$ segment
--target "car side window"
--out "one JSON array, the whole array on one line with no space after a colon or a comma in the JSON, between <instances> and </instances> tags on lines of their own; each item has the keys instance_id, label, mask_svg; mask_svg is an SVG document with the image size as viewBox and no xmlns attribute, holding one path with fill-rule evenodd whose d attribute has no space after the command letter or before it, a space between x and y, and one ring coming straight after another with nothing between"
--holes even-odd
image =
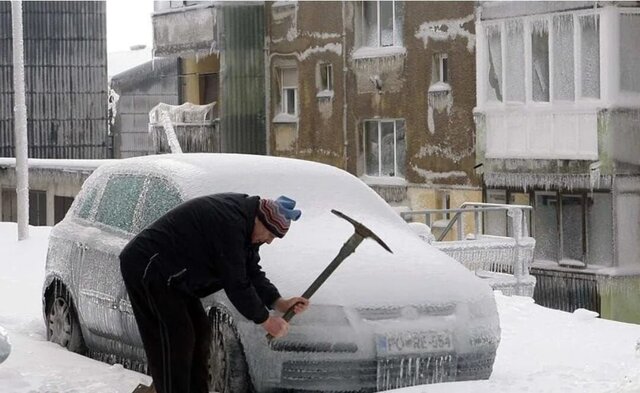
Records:
<instances>
[{"instance_id":1,"label":"car side window","mask_svg":"<svg viewBox=\"0 0 640 393\"><path fill-rule=\"evenodd\" d=\"M77 215L82 218L88 219L95 201L97 193L97 187L93 187L80 201L81 204L78 211Z\"/></svg>"},{"instance_id":2,"label":"car side window","mask_svg":"<svg viewBox=\"0 0 640 393\"><path fill-rule=\"evenodd\" d=\"M171 209L181 203L182 199L178 190L166 180L152 176L149 180L148 187L140 213L139 229L142 229L148 226Z\"/></svg>"},{"instance_id":3,"label":"car side window","mask_svg":"<svg viewBox=\"0 0 640 393\"><path fill-rule=\"evenodd\" d=\"M130 232L132 228L135 210L141 193L144 182L144 176L122 175L115 175L110 178L103 193L96 217L96 221Z\"/></svg>"}]
</instances>

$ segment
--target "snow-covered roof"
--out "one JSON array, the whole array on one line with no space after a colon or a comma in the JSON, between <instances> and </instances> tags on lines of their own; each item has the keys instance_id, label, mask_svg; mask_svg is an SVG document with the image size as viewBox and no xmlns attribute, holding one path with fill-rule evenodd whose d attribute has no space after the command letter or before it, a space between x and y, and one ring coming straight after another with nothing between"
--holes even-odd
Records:
<instances>
[{"instance_id":1,"label":"snow-covered roof","mask_svg":"<svg viewBox=\"0 0 640 393\"><path fill-rule=\"evenodd\" d=\"M150 61L153 59L152 51L151 47L146 47L141 49L113 52L107 54L108 62L107 66L108 72L108 79L110 79L114 76L140 65Z\"/></svg>"},{"instance_id":2,"label":"snow-covered roof","mask_svg":"<svg viewBox=\"0 0 640 393\"><path fill-rule=\"evenodd\" d=\"M269 276L279 288L286 288L288 295L301 294L335 256L340 248L355 231L352 225L331 213L332 209L339 210L371 229L393 250L393 254L386 253L375 241L365 240L360 246L314 296L317 302L350 305L395 305L444 303L478 301L490 296L490 288L456 261L422 241L396 212L377 194L358 178L336 167L308 161L275 157L251 155L194 153L189 154L145 156L116 161L98 168L96 174L113 171L156 173L178 184L183 194L189 197L221 192L239 192L269 198L285 195L296 200L303 213L301 219L293 223L290 231L284 238L261 248L262 264Z\"/></svg>"},{"instance_id":3,"label":"snow-covered roof","mask_svg":"<svg viewBox=\"0 0 640 393\"><path fill-rule=\"evenodd\" d=\"M35 159L31 158L27 160L29 168L48 169L59 169L71 171L92 171L106 163L117 161L116 160L106 159ZM8 167L12 168L16 166L16 159L11 157L0 157L0 168L4 167Z\"/></svg>"}]
</instances>

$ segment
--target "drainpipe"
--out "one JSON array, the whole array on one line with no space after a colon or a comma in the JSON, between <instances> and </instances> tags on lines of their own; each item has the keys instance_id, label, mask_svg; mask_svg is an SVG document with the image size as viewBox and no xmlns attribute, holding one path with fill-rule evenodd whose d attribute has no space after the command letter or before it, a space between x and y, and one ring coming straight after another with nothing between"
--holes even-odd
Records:
<instances>
[{"instance_id":1,"label":"drainpipe","mask_svg":"<svg viewBox=\"0 0 640 393\"><path fill-rule=\"evenodd\" d=\"M265 10L265 19L267 23L265 23L265 31L264 50L263 48L264 56L265 87L265 125L266 139L265 137L266 149L265 151L267 156L271 155L270 148L270 126L271 112L270 108L271 96L271 87L270 82L271 78L270 69L270 52L269 43L270 39L269 20L266 8Z\"/></svg>"},{"instance_id":2,"label":"drainpipe","mask_svg":"<svg viewBox=\"0 0 640 393\"><path fill-rule=\"evenodd\" d=\"M343 68L343 160L344 170L348 172L348 149L349 145L348 141L347 122L348 109L347 100L347 77L348 73L346 57L346 33L345 0L342 0L342 46Z\"/></svg>"}]
</instances>

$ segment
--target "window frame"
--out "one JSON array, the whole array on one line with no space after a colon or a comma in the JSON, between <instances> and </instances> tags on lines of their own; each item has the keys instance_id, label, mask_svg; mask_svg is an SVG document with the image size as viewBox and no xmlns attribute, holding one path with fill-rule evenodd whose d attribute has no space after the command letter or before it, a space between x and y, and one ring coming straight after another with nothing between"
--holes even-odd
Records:
<instances>
[{"instance_id":1,"label":"window frame","mask_svg":"<svg viewBox=\"0 0 640 393\"><path fill-rule=\"evenodd\" d=\"M449 84L450 82L450 73L449 68L448 53L442 52L433 54L433 62L432 64L435 75L434 76L432 84L437 82ZM444 77L446 73L446 78Z\"/></svg>"},{"instance_id":2,"label":"window frame","mask_svg":"<svg viewBox=\"0 0 640 393\"><path fill-rule=\"evenodd\" d=\"M398 147L397 124L398 120L404 122L405 134L405 151L406 149L406 119L402 118L385 118L383 119L366 119L362 121L362 132L363 138L362 149L364 160L364 174L371 177L388 178L399 178L404 179L405 177L404 170L407 168L403 168L403 176L398 176ZM382 133L381 131L382 123L393 123L394 147L393 151L394 153L394 176L389 176L382 173ZM377 123L377 137L378 150L377 154L378 162L378 174L369 174L367 166L367 156L369 153L367 149L367 131L366 126L368 122L373 122Z\"/></svg>"},{"instance_id":3,"label":"window frame","mask_svg":"<svg viewBox=\"0 0 640 393\"><path fill-rule=\"evenodd\" d=\"M396 9L397 0L362 0L360 3L360 16L361 20L360 27L360 33L362 38L360 47L379 48L385 48L402 47L404 43L397 41L398 33L397 29L399 28L398 23ZM381 45L381 36L382 34L380 22L380 5L381 1L390 2L392 11L392 45ZM367 17L365 11L365 3L375 3L376 7L376 45L370 45L367 41Z\"/></svg>"},{"instance_id":4,"label":"window frame","mask_svg":"<svg viewBox=\"0 0 640 393\"><path fill-rule=\"evenodd\" d=\"M296 73L296 81L298 78L297 71L297 67L281 66L283 67L278 67L278 71L280 79L280 114L296 117L300 116L299 115L299 106L298 85L292 86L285 85L285 72L291 71ZM294 108L293 113L289 113L289 108L288 91L293 91L293 104Z\"/></svg>"},{"instance_id":5,"label":"window frame","mask_svg":"<svg viewBox=\"0 0 640 393\"><path fill-rule=\"evenodd\" d=\"M511 107L546 108L553 106L585 107L601 105L605 88L603 85L606 80L603 68L602 48L603 38L603 9L585 9L526 16L485 21L481 23L479 28L481 51L479 58L480 64L478 77L481 82L479 86L478 99L480 106L490 109ZM558 99L554 98L554 46L558 44L555 35L553 18L569 14L573 20L574 100ZM580 31L580 18L592 16L598 19L599 81L599 98L582 97L582 73L580 51L583 43ZM507 101L508 79L506 64L507 41L506 36L508 22L522 21L524 48L524 83L525 91L524 102L514 101ZM537 21L544 21L548 28L548 47L549 101L533 101L532 48L532 26ZM497 29L500 33L501 61L500 60L501 72L500 78L502 100L488 100L489 82L489 39L487 33L489 29Z\"/></svg>"}]
</instances>

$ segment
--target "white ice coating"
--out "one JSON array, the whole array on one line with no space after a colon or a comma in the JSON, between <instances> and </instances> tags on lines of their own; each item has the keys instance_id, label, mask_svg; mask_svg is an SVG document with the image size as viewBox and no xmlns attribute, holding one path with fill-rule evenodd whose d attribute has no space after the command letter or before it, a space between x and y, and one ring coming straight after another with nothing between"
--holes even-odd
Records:
<instances>
[{"instance_id":1,"label":"white ice coating","mask_svg":"<svg viewBox=\"0 0 640 393\"><path fill-rule=\"evenodd\" d=\"M430 22L426 22L420 25L415 34L415 37L422 40L426 49L429 40L440 41L453 40L459 37L466 38L468 51L473 51L475 46L475 35L464 28L463 25L468 23L472 23L475 19L475 15L471 14L463 18L455 19L447 19Z\"/></svg>"},{"instance_id":2,"label":"white ice coating","mask_svg":"<svg viewBox=\"0 0 640 393\"><path fill-rule=\"evenodd\" d=\"M485 184L490 188L511 187L521 189L526 192L528 190L539 188L546 190L558 187L564 188L570 191L577 189L592 189L599 186L606 188L610 188L612 183L612 175L601 175L595 180L595 174L584 175L568 174L547 174L517 173L503 173L485 172L484 177Z\"/></svg>"},{"instance_id":3,"label":"white ice coating","mask_svg":"<svg viewBox=\"0 0 640 393\"><path fill-rule=\"evenodd\" d=\"M448 145L444 146L436 145L427 145L421 147L417 155L417 158L423 158L427 156L431 156L435 155L445 157L457 163L463 159L469 157L475 150L474 146L468 147L465 151L454 152L452 146Z\"/></svg>"},{"instance_id":4,"label":"white ice coating","mask_svg":"<svg viewBox=\"0 0 640 393\"><path fill-rule=\"evenodd\" d=\"M474 291L485 291L479 283L456 262L423 243L406 224L377 194L354 176L331 166L298 160L259 156L194 154L143 157L125 160L100 167L96 174L108 169L121 167L136 172L157 172L176 182L189 197L216 192L233 191L255 194L273 198L283 194L295 199L303 213L302 219L292 225L292 229L285 238L261 249L264 268L275 283L290 295L303 292L305 288L334 255L352 232L351 226L331 214L330 209L337 209L364 223L378 234L393 250L395 254L388 254L372 241L365 241L360 247L314 297L316 302L349 305L393 305L466 299ZM381 297L379 290L391 279L404 285L389 287ZM435 176L467 176L463 171ZM454 290L460 284L466 291Z\"/></svg>"},{"instance_id":5,"label":"white ice coating","mask_svg":"<svg viewBox=\"0 0 640 393\"><path fill-rule=\"evenodd\" d=\"M150 110L149 115L149 131L155 138L155 133L153 133L154 126L162 126L166 132L167 141L172 153L183 153L173 125L188 123L194 125L201 125L210 124L213 119L213 109L216 103L212 103L204 105L197 105L188 102L180 105L172 105L161 103Z\"/></svg>"},{"instance_id":6,"label":"white ice coating","mask_svg":"<svg viewBox=\"0 0 640 393\"><path fill-rule=\"evenodd\" d=\"M117 106L120 96L116 92L116 91L109 87L108 102L108 106L109 118L108 131L109 135L112 135L112 128L115 123L117 115Z\"/></svg>"},{"instance_id":7,"label":"white ice coating","mask_svg":"<svg viewBox=\"0 0 640 393\"><path fill-rule=\"evenodd\" d=\"M11 352L11 344L8 335L7 331L1 326L0 327L0 363L4 362L9 356Z\"/></svg>"},{"instance_id":8,"label":"white ice coating","mask_svg":"<svg viewBox=\"0 0 640 393\"><path fill-rule=\"evenodd\" d=\"M439 81L431 85L428 90L428 130L433 134L435 133L434 110L440 112L446 110L447 114L449 114L453 105L453 96L451 92L451 86L447 83Z\"/></svg>"},{"instance_id":9,"label":"white ice coating","mask_svg":"<svg viewBox=\"0 0 640 393\"><path fill-rule=\"evenodd\" d=\"M467 179L466 183L469 183L468 175L462 171L436 172L420 168L413 164L412 169L414 171L424 179L427 184L431 184L435 181L438 180L456 178L462 178Z\"/></svg>"},{"instance_id":10,"label":"white ice coating","mask_svg":"<svg viewBox=\"0 0 640 393\"><path fill-rule=\"evenodd\" d=\"M342 55L342 44L338 43L328 43L322 46L314 46L307 49L301 53L296 53L296 57L301 61L305 60L310 56L319 53L328 52L332 52L338 55Z\"/></svg>"},{"instance_id":11,"label":"white ice coating","mask_svg":"<svg viewBox=\"0 0 640 393\"><path fill-rule=\"evenodd\" d=\"M16 171L17 211L18 231L18 239L23 240L29 237L29 228L28 224L29 216L29 205L28 154L27 111L25 89L24 49L23 34L22 1L11 1L12 28L13 68L15 141Z\"/></svg>"}]
</instances>

